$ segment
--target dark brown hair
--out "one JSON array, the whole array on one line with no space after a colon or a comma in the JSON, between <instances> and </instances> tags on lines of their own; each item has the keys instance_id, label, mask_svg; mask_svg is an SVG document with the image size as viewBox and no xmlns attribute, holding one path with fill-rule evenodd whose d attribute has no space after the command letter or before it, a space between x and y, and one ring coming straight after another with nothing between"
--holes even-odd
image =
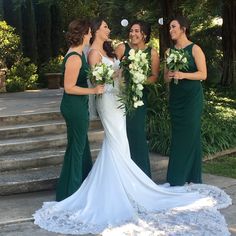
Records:
<instances>
[{"instance_id":1,"label":"dark brown hair","mask_svg":"<svg viewBox=\"0 0 236 236\"><path fill-rule=\"evenodd\" d=\"M136 20L132 22L129 28L129 33L131 29L132 27L132 26L136 24L140 26L140 30L142 34L143 33L146 37L144 39L145 43L148 43L150 39L151 31L151 27L149 23L139 20Z\"/></svg>"},{"instance_id":2,"label":"dark brown hair","mask_svg":"<svg viewBox=\"0 0 236 236\"><path fill-rule=\"evenodd\" d=\"M91 32L92 36L90 40L90 44L92 44L94 42L96 33L97 31L101 26L102 22L104 22L106 21L101 18L98 18L91 21ZM115 58L116 56L115 51L114 53L114 48L112 46L111 41L105 41L103 44L103 48L107 55L107 56L111 58Z\"/></svg>"},{"instance_id":3,"label":"dark brown hair","mask_svg":"<svg viewBox=\"0 0 236 236\"><path fill-rule=\"evenodd\" d=\"M66 39L69 47L72 46L78 46L82 44L83 42L84 36L89 33L90 26L90 22L89 21L84 19L82 20L76 19L71 22L68 27L68 31L66 34Z\"/></svg>"},{"instance_id":4,"label":"dark brown hair","mask_svg":"<svg viewBox=\"0 0 236 236\"><path fill-rule=\"evenodd\" d=\"M175 20L176 21L179 23L180 27L180 28L184 30L187 37L188 39L190 35L190 24L187 18L181 15L178 15L176 16L170 19L172 20L169 21L169 25L170 27L170 23Z\"/></svg>"}]
</instances>

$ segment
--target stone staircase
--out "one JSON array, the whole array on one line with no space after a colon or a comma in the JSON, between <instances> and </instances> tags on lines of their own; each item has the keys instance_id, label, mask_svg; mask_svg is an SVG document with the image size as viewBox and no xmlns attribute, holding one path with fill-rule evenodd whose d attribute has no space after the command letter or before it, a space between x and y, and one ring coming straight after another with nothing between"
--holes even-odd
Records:
<instances>
[{"instance_id":1,"label":"stone staircase","mask_svg":"<svg viewBox=\"0 0 236 236\"><path fill-rule=\"evenodd\" d=\"M66 137L66 126L64 120L59 112L49 112L45 113L0 117L0 195L8 195L18 193L30 192L44 190L54 189L60 172L67 140ZM90 120L89 136L91 151L94 158L97 154L100 148L103 137L103 129L100 120Z\"/></svg>"}]
</instances>

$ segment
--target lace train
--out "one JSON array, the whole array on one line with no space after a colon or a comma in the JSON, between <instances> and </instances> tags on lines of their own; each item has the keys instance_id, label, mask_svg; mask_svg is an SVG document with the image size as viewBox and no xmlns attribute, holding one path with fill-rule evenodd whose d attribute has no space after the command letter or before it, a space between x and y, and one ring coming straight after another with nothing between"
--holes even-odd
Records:
<instances>
[{"instance_id":1,"label":"lace train","mask_svg":"<svg viewBox=\"0 0 236 236\"><path fill-rule=\"evenodd\" d=\"M114 225L105 224L99 225L94 225L78 222L77 215L79 211L58 211L57 202L48 202L44 203L43 207L34 214L35 224L49 231L66 234L87 234L85 233L99 234L106 236L110 235L115 236L162 236L162 235L169 236L175 235L188 236L200 235L209 236L225 236L230 235L224 218L218 210L226 207L232 204L231 198L222 190L214 186L202 184L185 185L184 187L187 192L198 192L207 198L203 198L190 205L173 208L168 210L153 212L149 212L132 200L131 202L137 213L136 217L119 221ZM169 187L162 187L177 193L179 189L183 190L183 187Z\"/></svg>"}]
</instances>

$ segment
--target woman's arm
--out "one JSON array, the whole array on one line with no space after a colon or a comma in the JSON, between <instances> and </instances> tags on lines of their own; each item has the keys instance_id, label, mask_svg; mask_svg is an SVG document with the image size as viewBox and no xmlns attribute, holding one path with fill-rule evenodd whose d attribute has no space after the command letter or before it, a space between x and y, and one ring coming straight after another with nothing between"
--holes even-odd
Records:
<instances>
[{"instance_id":1,"label":"woman's arm","mask_svg":"<svg viewBox=\"0 0 236 236\"><path fill-rule=\"evenodd\" d=\"M174 73L173 77L176 79L180 79L199 80L206 80L207 76L207 72L206 61L205 56L202 50L198 45L194 45L192 51L193 56L197 67L197 71L195 72L190 73L186 72L174 72Z\"/></svg>"},{"instance_id":2,"label":"woman's arm","mask_svg":"<svg viewBox=\"0 0 236 236\"><path fill-rule=\"evenodd\" d=\"M151 52L151 75L148 79L148 83L150 84L151 83L155 83L157 80L160 68L160 61L158 53L156 50L157 49L152 49Z\"/></svg>"},{"instance_id":3,"label":"woman's arm","mask_svg":"<svg viewBox=\"0 0 236 236\"><path fill-rule=\"evenodd\" d=\"M76 85L77 80L82 64L81 58L80 57L76 55L73 55L68 58L66 63L65 65L64 84L64 88L66 93L68 94L81 95L94 94L98 94L103 93L103 87L87 88L80 87Z\"/></svg>"},{"instance_id":4,"label":"woman's arm","mask_svg":"<svg viewBox=\"0 0 236 236\"><path fill-rule=\"evenodd\" d=\"M102 59L101 54L99 53L100 52L94 49L91 49L89 53L87 59L88 57L88 62L90 66L93 66L99 63L101 63Z\"/></svg>"}]
</instances>

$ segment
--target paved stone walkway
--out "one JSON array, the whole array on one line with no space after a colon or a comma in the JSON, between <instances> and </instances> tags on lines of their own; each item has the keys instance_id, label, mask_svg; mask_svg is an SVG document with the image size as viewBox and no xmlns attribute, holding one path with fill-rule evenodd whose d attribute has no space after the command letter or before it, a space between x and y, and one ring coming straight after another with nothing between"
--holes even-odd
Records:
<instances>
[{"instance_id":1,"label":"paved stone walkway","mask_svg":"<svg viewBox=\"0 0 236 236\"><path fill-rule=\"evenodd\" d=\"M33 113L44 112L59 111L59 109L61 98L63 93L63 89L44 89L40 90L30 90L25 92L9 93L0 93L0 116L5 116L25 114L29 114Z\"/></svg>"}]
</instances>

